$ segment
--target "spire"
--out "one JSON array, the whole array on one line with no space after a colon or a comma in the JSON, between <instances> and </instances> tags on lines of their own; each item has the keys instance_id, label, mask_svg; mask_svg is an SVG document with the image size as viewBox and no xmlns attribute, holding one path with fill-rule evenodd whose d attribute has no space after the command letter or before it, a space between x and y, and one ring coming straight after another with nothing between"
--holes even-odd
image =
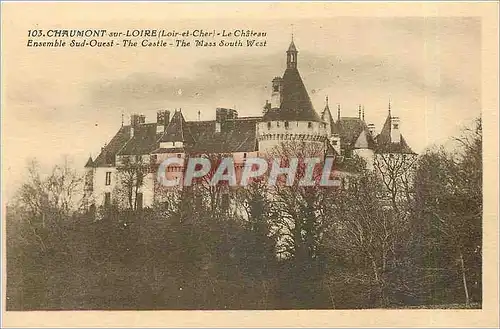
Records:
<instances>
[{"instance_id":1,"label":"spire","mask_svg":"<svg viewBox=\"0 0 500 329\"><path fill-rule=\"evenodd\" d=\"M297 56L298 52L294 43L293 38L293 33L292 35L292 39L288 49L286 53L287 53L287 68L297 68Z\"/></svg>"}]
</instances>

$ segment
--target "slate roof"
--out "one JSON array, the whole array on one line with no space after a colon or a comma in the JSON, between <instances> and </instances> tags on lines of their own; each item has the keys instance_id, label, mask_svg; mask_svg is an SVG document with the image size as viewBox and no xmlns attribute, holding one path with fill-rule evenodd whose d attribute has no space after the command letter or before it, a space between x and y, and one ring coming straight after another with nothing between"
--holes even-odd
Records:
<instances>
[{"instance_id":1,"label":"slate roof","mask_svg":"<svg viewBox=\"0 0 500 329\"><path fill-rule=\"evenodd\" d=\"M333 134L337 133L337 128L329 107L328 103L327 103L321 115L321 120L325 122L330 124L330 133Z\"/></svg>"},{"instance_id":2,"label":"slate roof","mask_svg":"<svg viewBox=\"0 0 500 329\"><path fill-rule=\"evenodd\" d=\"M360 135L362 131L365 131L367 137L368 143L368 148L373 149L375 148L375 142L365 122L357 117L342 117L339 122L335 124L340 136L341 144L342 148L349 150L354 149L356 141Z\"/></svg>"},{"instance_id":3,"label":"slate roof","mask_svg":"<svg viewBox=\"0 0 500 329\"><path fill-rule=\"evenodd\" d=\"M321 122L322 120L314 109L305 86L297 68L295 67L288 67L285 71L282 80L282 100L281 105L279 108L268 110L263 117L263 121L308 121ZM293 40L288 51L297 52Z\"/></svg>"},{"instance_id":4,"label":"slate roof","mask_svg":"<svg viewBox=\"0 0 500 329\"><path fill-rule=\"evenodd\" d=\"M94 167L106 167L115 165L115 157L116 155L128 141L130 138L130 126L122 126L109 143L105 146L101 152L95 160L93 164Z\"/></svg>"},{"instance_id":5,"label":"slate roof","mask_svg":"<svg viewBox=\"0 0 500 329\"><path fill-rule=\"evenodd\" d=\"M189 129L183 116L181 111L176 111L173 116L164 132L159 141L162 142L184 142L189 145L196 143Z\"/></svg>"},{"instance_id":6,"label":"slate roof","mask_svg":"<svg viewBox=\"0 0 500 329\"><path fill-rule=\"evenodd\" d=\"M157 124L156 123L138 124L134 129L134 135L124 146L118 153L118 155L130 155L147 154L154 150L157 146L156 142L157 140L156 128Z\"/></svg>"},{"instance_id":7,"label":"slate roof","mask_svg":"<svg viewBox=\"0 0 500 329\"><path fill-rule=\"evenodd\" d=\"M233 120L229 120L222 124L221 132L216 132L215 127L217 121L195 121L187 122L182 118L182 130L185 139L188 131L191 140L196 142L187 146L186 148L160 148L160 140L171 132L156 134L157 123L150 123L137 125L134 130L134 136L130 139L130 126L121 127L117 133L112 139L108 145L106 145L91 166L96 167L107 167L115 165L115 155L124 155L152 154L171 153L183 153L187 151L197 153L221 153L250 152L258 150L256 125L261 119L261 117L243 117ZM172 129L173 133L169 136L182 137L177 128ZM106 153L108 159L109 163L106 162ZM88 167L90 158L86 165Z\"/></svg>"},{"instance_id":8,"label":"slate roof","mask_svg":"<svg viewBox=\"0 0 500 329\"><path fill-rule=\"evenodd\" d=\"M391 115L389 114L386 120L380 133L376 138L377 146L376 151L379 153L397 153L412 154L416 154L407 143L405 139L401 133L401 138L400 143L391 143Z\"/></svg>"},{"instance_id":9,"label":"slate roof","mask_svg":"<svg viewBox=\"0 0 500 329\"><path fill-rule=\"evenodd\" d=\"M244 117L233 120L228 120L221 125L221 132L216 132L215 127L216 121L186 122L189 128L194 137L197 141L191 149L192 152L198 153L222 153L249 152L257 150L257 139L256 124L262 119L259 117Z\"/></svg>"}]
</instances>

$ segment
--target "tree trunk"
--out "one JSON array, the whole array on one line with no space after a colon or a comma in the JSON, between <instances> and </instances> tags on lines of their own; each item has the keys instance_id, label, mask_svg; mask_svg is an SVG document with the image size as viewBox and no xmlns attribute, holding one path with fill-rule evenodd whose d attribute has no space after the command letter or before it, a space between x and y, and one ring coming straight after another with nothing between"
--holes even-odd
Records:
<instances>
[{"instance_id":1,"label":"tree trunk","mask_svg":"<svg viewBox=\"0 0 500 329\"><path fill-rule=\"evenodd\" d=\"M469 307L470 305L470 299L467 284L465 269L464 261L462 252L460 252L460 261L462 276L464 292L465 292L465 299L466 307Z\"/></svg>"}]
</instances>

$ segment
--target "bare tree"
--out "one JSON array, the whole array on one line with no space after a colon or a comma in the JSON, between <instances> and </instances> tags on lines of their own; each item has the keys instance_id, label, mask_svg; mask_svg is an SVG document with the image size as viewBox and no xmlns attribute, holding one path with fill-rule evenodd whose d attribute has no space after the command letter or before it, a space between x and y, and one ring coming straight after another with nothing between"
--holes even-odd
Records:
<instances>
[{"instance_id":1,"label":"bare tree","mask_svg":"<svg viewBox=\"0 0 500 329\"><path fill-rule=\"evenodd\" d=\"M119 198L125 200L128 208L129 209L134 211L138 209L139 194L142 186L144 185L144 179L149 170L149 166L142 160L142 157L137 157L133 160L129 157L125 157L120 166L117 166L118 183L116 187Z\"/></svg>"},{"instance_id":2,"label":"bare tree","mask_svg":"<svg viewBox=\"0 0 500 329\"><path fill-rule=\"evenodd\" d=\"M380 176L385 189L383 195L387 195L391 206L396 211L408 209L399 209L404 205L409 205L409 202L412 200L414 192L413 186L415 171L415 167L417 159L417 155L412 153L376 153L374 160L374 166L377 172Z\"/></svg>"},{"instance_id":3,"label":"bare tree","mask_svg":"<svg viewBox=\"0 0 500 329\"><path fill-rule=\"evenodd\" d=\"M29 165L27 171L27 180L23 183L16 196L15 206L18 212L27 222L36 241L38 241L42 250L46 250L47 246L46 233L51 230L57 230L63 221L67 219L76 211L80 208L83 189L83 179L75 170L71 168L69 159L65 158L62 164L56 165L52 168L51 172L47 174L42 174L40 166L36 160L32 160Z\"/></svg>"},{"instance_id":4,"label":"bare tree","mask_svg":"<svg viewBox=\"0 0 500 329\"><path fill-rule=\"evenodd\" d=\"M439 248L443 266L449 266L458 268L463 289L465 303L468 307L471 303L470 288L470 281L476 283L476 290L480 295L481 269L482 222L482 133L481 120L477 119L474 128L467 128L460 137L454 139L458 146L454 152L450 152L442 148L428 150L420 159L417 177L416 219L429 225L427 229L437 233L423 235L421 244L430 248Z\"/></svg>"}]
</instances>

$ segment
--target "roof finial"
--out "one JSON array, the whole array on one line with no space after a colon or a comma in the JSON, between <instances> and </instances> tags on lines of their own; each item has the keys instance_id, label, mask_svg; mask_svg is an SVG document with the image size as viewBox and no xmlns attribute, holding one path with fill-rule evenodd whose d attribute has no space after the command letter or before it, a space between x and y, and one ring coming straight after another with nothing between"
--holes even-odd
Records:
<instances>
[{"instance_id":1,"label":"roof finial","mask_svg":"<svg viewBox=\"0 0 500 329\"><path fill-rule=\"evenodd\" d=\"M341 106L342 105L338 104L337 111L338 116L338 120L340 123L341 113Z\"/></svg>"},{"instance_id":2,"label":"roof finial","mask_svg":"<svg viewBox=\"0 0 500 329\"><path fill-rule=\"evenodd\" d=\"M121 117L121 125L123 128L124 124L124 114L122 110Z\"/></svg>"},{"instance_id":3,"label":"roof finial","mask_svg":"<svg viewBox=\"0 0 500 329\"><path fill-rule=\"evenodd\" d=\"M365 121L365 108L363 104L362 109L362 121Z\"/></svg>"},{"instance_id":4,"label":"roof finial","mask_svg":"<svg viewBox=\"0 0 500 329\"><path fill-rule=\"evenodd\" d=\"M291 24L291 40L293 43L294 39L294 24Z\"/></svg>"},{"instance_id":5,"label":"roof finial","mask_svg":"<svg viewBox=\"0 0 500 329\"><path fill-rule=\"evenodd\" d=\"M329 100L327 95L326 97L326 107L330 106L329 105L328 102L329 104Z\"/></svg>"},{"instance_id":6,"label":"roof finial","mask_svg":"<svg viewBox=\"0 0 500 329\"><path fill-rule=\"evenodd\" d=\"M389 114L390 116L391 114L391 99L389 98L388 108Z\"/></svg>"},{"instance_id":7,"label":"roof finial","mask_svg":"<svg viewBox=\"0 0 500 329\"><path fill-rule=\"evenodd\" d=\"M358 118L361 119L361 106L359 103L358 108Z\"/></svg>"},{"instance_id":8,"label":"roof finial","mask_svg":"<svg viewBox=\"0 0 500 329\"><path fill-rule=\"evenodd\" d=\"M201 112L199 109L198 114L198 121L200 121Z\"/></svg>"}]
</instances>

